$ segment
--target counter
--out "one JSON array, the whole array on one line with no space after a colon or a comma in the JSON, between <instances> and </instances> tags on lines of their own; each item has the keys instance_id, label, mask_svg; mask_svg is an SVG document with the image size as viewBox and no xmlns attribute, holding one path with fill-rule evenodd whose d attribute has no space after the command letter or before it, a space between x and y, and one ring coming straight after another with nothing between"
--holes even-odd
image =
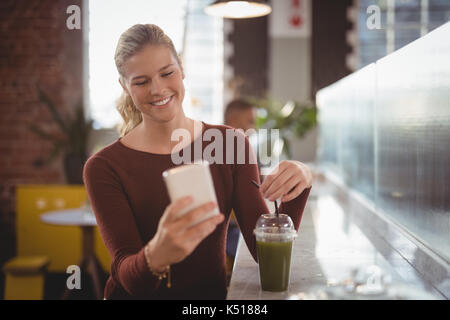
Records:
<instances>
[{"instance_id":1,"label":"counter","mask_svg":"<svg viewBox=\"0 0 450 320\"><path fill-rule=\"evenodd\" d=\"M258 265L253 259L241 237L239 241L236 258L228 292L227 299L234 300L259 299L295 299L312 296L320 288L327 288L349 277L354 269L376 265L391 278L391 286L406 287L411 292L417 292L416 298L425 298L448 299L448 268L432 268L441 275L428 275L428 280L412 266L410 255L420 256L419 252L423 249L414 242L372 210L369 204L365 204L349 192L345 192L342 187L321 175L315 182L302 219L297 238L294 242L291 265L290 285L287 292L267 292L260 289Z\"/></svg>"}]
</instances>

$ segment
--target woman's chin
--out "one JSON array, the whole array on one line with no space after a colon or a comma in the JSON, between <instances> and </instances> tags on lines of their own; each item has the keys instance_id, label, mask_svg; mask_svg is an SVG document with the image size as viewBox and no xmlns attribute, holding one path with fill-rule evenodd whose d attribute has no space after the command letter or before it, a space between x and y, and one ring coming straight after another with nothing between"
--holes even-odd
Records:
<instances>
[{"instance_id":1,"label":"woman's chin","mask_svg":"<svg viewBox=\"0 0 450 320\"><path fill-rule=\"evenodd\" d=\"M160 123L165 123L169 122L173 120L177 117L177 113L176 111L172 112L167 112L163 113L159 112L155 112L149 111L151 112L146 112L146 115L153 121Z\"/></svg>"}]
</instances>

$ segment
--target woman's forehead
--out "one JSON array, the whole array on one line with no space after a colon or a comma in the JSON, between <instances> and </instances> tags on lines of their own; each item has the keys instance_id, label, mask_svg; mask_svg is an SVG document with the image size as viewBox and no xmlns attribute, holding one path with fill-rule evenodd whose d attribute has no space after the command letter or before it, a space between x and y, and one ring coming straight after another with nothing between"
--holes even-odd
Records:
<instances>
[{"instance_id":1,"label":"woman's forehead","mask_svg":"<svg viewBox=\"0 0 450 320\"><path fill-rule=\"evenodd\" d=\"M152 75L156 73L162 68L170 64L177 65L176 59L169 48L163 45L147 45L132 56L124 63L124 71L126 75L130 79L137 76L144 75L151 77Z\"/></svg>"}]
</instances>

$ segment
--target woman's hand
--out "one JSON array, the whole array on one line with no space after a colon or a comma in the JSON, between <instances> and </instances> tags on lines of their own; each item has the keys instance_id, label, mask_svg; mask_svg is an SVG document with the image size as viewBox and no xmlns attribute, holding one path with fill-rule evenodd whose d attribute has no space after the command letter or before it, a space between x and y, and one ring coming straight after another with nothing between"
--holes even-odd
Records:
<instances>
[{"instance_id":1,"label":"woman's hand","mask_svg":"<svg viewBox=\"0 0 450 320\"><path fill-rule=\"evenodd\" d=\"M192 224L218 205L212 202L202 205L189 211L181 216L179 216L180 211L193 202L192 197L185 197L168 205L159 222L157 232L147 245L149 246L148 251L149 259L148 263L151 269L157 272L163 271L167 266L184 260L197 247L200 242L215 230L216 226L224 220L223 214L215 215L193 226Z\"/></svg>"},{"instance_id":2,"label":"woman's hand","mask_svg":"<svg viewBox=\"0 0 450 320\"><path fill-rule=\"evenodd\" d=\"M281 202L287 202L295 198L303 192L307 188L311 187L312 183L312 174L309 168L304 164L298 161L284 160L267 176L261 185L260 189L264 197L271 201L273 201L281 197Z\"/></svg>"}]
</instances>

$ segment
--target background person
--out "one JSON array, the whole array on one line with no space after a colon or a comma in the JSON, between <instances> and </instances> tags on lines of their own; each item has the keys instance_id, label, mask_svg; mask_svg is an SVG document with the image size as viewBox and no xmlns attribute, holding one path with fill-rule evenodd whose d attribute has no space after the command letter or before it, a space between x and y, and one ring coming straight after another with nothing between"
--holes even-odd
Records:
<instances>
[{"instance_id":1,"label":"background person","mask_svg":"<svg viewBox=\"0 0 450 320\"><path fill-rule=\"evenodd\" d=\"M246 134L248 129L255 129L257 115L257 111L255 106L242 99L235 99L228 103L224 112L224 124L237 129L242 129ZM233 268L240 232L239 229L234 212L232 212L228 229L227 234L226 252L227 256L227 282L229 282Z\"/></svg>"},{"instance_id":2,"label":"background person","mask_svg":"<svg viewBox=\"0 0 450 320\"><path fill-rule=\"evenodd\" d=\"M245 132L249 129L255 129L257 115L257 111L255 106L244 100L240 99L236 99L227 104L224 113L224 124L232 127L237 129L241 129Z\"/></svg>"}]
</instances>

